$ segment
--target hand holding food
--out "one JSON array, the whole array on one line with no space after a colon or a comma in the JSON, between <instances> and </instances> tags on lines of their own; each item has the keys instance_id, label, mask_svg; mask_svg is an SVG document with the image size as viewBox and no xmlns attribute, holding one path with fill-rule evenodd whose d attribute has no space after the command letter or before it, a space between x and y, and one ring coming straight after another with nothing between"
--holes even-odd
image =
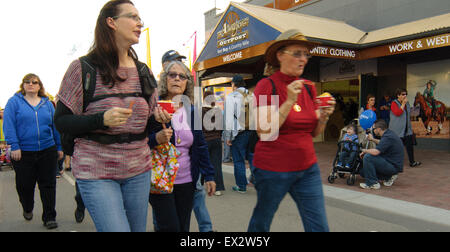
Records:
<instances>
[{"instance_id":1,"label":"hand holding food","mask_svg":"<svg viewBox=\"0 0 450 252\"><path fill-rule=\"evenodd\" d=\"M164 109L164 110L168 112L167 113L171 114L175 113L174 103L172 101L168 100L161 100L163 101L158 101L158 105Z\"/></svg>"},{"instance_id":2,"label":"hand holding food","mask_svg":"<svg viewBox=\"0 0 450 252\"><path fill-rule=\"evenodd\" d=\"M330 93L326 92L321 95L317 97L317 103L318 103L320 108L330 107L331 105L331 103L328 103L334 99L332 95Z\"/></svg>"},{"instance_id":3,"label":"hand holding food","mask_svg":"<svg viewBox=\"0 0 450 252\"><path fill-rule=\"evenodd\" d=\"M132 110L130 109L121 108L115 107L115 108L108 110L104 115L104 125L110 127L116 127L121 126L126 124L128 120L132 115Z\"/></svg>"}]
</instances>

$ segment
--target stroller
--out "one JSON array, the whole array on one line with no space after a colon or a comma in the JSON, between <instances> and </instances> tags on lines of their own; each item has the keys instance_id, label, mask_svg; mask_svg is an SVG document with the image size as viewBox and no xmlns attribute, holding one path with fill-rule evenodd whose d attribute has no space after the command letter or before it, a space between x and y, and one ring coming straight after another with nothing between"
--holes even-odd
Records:
<instances>
[{"instance_id":1,"label":"stroller","mask_svg":"<svg viewBox=\"0 0 450 252\"><path fill-rule=\"evenodd\" d=\"M333 167L332 171L328 178L329 183L333 184L337 178L345 178L347 173L349 176L346 181L348 185L354 185L356 180L356 175L359 174L363 164L363 161L360 156L361 151L363 148L373 148L375 147L373 142L367 140L366 131L359 125L359 121L360 120L356 119L351 122L356 126L358 138L358 142L343 140L345 134L347 130L347 127L344 127L341 131L339 140L338 144L338 149L332 165ZM343 151L356 152L355 156L348 166L338 165L340 156Z\"/></svg>"},{"instance_id":2,"label":"stroller","mask_svg":"<svg viewBox=\"0 0 450 252\"><path fill-rule=\"evenodd\" d=\"M7 146L4 142L0 142L0 171L4 170L3 167L13 168L12 167L10 156L10 146Z\"/></svg>"}]
</instances>

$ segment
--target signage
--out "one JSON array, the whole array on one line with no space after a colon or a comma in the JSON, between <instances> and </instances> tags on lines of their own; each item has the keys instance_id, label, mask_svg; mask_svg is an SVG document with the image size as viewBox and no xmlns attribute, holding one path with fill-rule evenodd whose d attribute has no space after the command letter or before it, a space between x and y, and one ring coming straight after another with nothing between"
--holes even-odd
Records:
<instances>
[{"instance_id":1,"label":"signage","mask_svg":"<svg viewBox=\"0 0 450 252\"><path fill-rule=\"evenodd\" d=\"M260 50L260 45L273 41L281 34L281 32L232 5L231 4L222 17L204 48L198 58L194 67L196 71L203 70L206 65L208 68L233 62L264 54L266 47Z\"/></svg>"},{"instance_id":2,"label":"signage","mask_svg":"<svg viewBox=\"0 0 450 252\"><path fill-rule=\"evenodd\" d=\"M281 10L287 10L292 8L303 4L309 2L313 0L275 0L274 3L270 3L264 6L266 7L273 8Z\"/></svg>"},{"instance_id":3,"label":"signage","mask_svg":"<svg viewBox=\"0 0 450 252\"><path fill-rule=\"evenodd\" d=\"M380 46L363 50L360 53L360 59L364 59L380 57L400 54L418 51L437 48L443 47L450 46L450 33L445 34L408 41L390 44L388 45Z\"/></svg>"},{"instance_id":4,"label":"signage","mask_svg":"<svg viewBox=\"0 0 450 252\"><path fill-rule=\"evenodd\" d=\"M235 62L246 59L263 55L272 42L272 41L264 43L248 48L238 51L227 54L202 61L197 61L195 65L195 71L199 71L219 66Z\"/></svg>"},{"instance_id":5,"label":"signage","mask_svg":"<svg viewBox=\"0 0 450 252\"><path fill-rule=\"evenodd\" d=\"M350 49L337 48L333 47L323 46L318 46L314 48L309 52L314 56L319 56L326 57L339 58L352 59L356 59L358 58L358 54L356 50Z\"/></svg>"},{"instance_id":6,"label":"signage","mask_svg":"<svg viewBox=\"0 0 450 252\"><path fill-rule=\"evenodd\" d=\"M281 33L279 30L231 4L217 25L198 58L194 66L195 71L200 71L263 55L266 50ZM321 45L314 48L310 51L313 56L329 58L336 58L354 61L355 60L363 60L430 49L450 46L450 33L438 35L409 41L395 43L362 49L343 48ZM354 66L350 64L345 64L338 70L342 73L350 73L356 71ZM274 3L289 3L293 6L303 4L310 1L291 0L287 1L278 0Z\"/></svg>"},{"instance_id":7,"label":"signage","mask_svg":"<svg viewBox=\"0 0 450 252\"><path fill-rule=\"evenodd\" d=\"M240 19L239 15L235 11L230 11L225 18L222 29L217 32L217 37L218 41L217 44L217 48L221 48L238 42L244 40L249 40L249 30L243 31L243 29L249 27L249 17L243 18L245 19Z\"/></svg>"},{"instance_id":8,"label":"signage","mask_svg":"<svg viewBox=\"0 0 450 252\"><path fill-rule=\"evenodd\" d=\"M392 54L401 53L410 51L414 51L424 49L434 48L437 47L450 45L449 40L450 34L446 34L448 35L443 35L435 37L428 38L405 42L388 46L389 48L389 52Z\"/></svg>"}]
</instances>

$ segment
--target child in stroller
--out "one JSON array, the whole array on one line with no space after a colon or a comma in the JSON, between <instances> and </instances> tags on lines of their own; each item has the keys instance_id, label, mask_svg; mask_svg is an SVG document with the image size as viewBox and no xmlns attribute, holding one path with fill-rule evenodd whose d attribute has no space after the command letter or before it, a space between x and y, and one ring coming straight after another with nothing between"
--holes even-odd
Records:
<instances>
[{"instance_id":1,"label":"child in stroller","mask_svg":"<svg viewBox=\"0 0 450 252\"><path fill-rule=\"evenodd\" d=\"M339 139L337 152L333 162L333 168L328 180L329 183L334 183L335 179L339 178L344 178L346 174L350 174L347 180L347 185L354 185L356 180L356 176L359 172L362 167L362 160L360 156L361 150L361 146L370 147L367 145L373 145L373 142L367 141L366 133L360 125L358 125L359 121L357 118L348 125L341 130L341 136Z\"/></svg>"},{"instance_id":2,"label":"child in stroller","mask_svg":"<svg viewBox=\"0 0 450 252\"><path fill-rule=\"evenodd\" d=\"M0 170L2 170L2 167L5 166L11 166L10 153L10 147L4 141L0 141Z\"/></svg>"},{"instance_id":3,"label":"child in stroller","mask_svg":"<svg viewBox=\"0 0 450 252\"><path fill-rule=\"evenodd\" d=\"M340 168L350 169L351 164L353 163L355 159L358 154L358 146L354 144L350 143L351 142L355 143L359 143L357 132L357 127L355 124L351 124L346 127L346 133L342 139L343 145L342 150L339 156L338 162L336 166Z\"/></svg>"}]
</instances>

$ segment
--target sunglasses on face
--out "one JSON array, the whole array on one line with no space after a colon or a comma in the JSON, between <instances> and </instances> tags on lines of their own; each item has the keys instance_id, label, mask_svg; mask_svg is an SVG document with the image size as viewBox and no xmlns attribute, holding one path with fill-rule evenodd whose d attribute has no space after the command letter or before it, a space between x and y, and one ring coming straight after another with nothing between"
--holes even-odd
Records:
<instances>
[{"instance_id":1,"label":"sunglasses on face","mask_svg":"<svg viewBox=\"0 0 450 252\"><path fill-rule=\"evenodd\" d=\"M25 81L24 84L25 84L32 85L30 84L34 85L38 85L40 83L37 81Z\"/></svg>"},{"instance_id":2,"label":"sunglasses on face","mask_svg":"<svg viewBox=\"0 0 450 252\"><path fill-rule=\"evenodd\" d=\"M172 79L176 79L178 76L180 80L184 81L188 79L188 77L187 76L183 74L179 74L174 72L169 72L168 75L168 77Z\"/></svg>"},{"instance_id":3,"label":"sunglasses on face","mask_svg":"<svg viewBox=\"0 0 450 252\"><path fill-rule=\"evenodd\" d=\"M305 57L306 59L310 59L312 56L309 52L305 51L294 51L284 50L283 52L296 58L300 58Z\"/></svg>"}]
</instances>

